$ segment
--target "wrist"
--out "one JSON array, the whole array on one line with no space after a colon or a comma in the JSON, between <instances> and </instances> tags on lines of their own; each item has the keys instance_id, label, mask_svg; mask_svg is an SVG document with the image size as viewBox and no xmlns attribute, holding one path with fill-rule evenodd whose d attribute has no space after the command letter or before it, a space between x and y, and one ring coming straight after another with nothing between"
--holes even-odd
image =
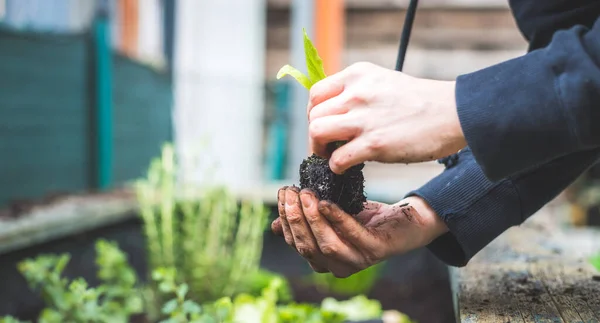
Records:
<instances>
[{"instance_id":1,"label":"wrist","mask_svg":"<svg viewBox=\"0 0 600 323\"><path fill-rule=\"evenodd\" d=\"M445 140L443 156L445 156L453 154L466 147L467 144L459 118L456 100L456 81L438 81L439 87L435 90L438 95L439 102L441 102L442 108L439 115L444 117L442 117L443 126L440 127Z\"/></svg>"},{"instance_id":2,"label":"wrist","mask_svg":"<svg viewBox=\"0 0 600 323\"><path fill-rule=\"evenodd\" d=\"M422 228L419 240L421 246L427 245L440 236L449 231L449 230L446 224L431 207L425 200L417 196L410 196L401 201L402 204L408 203L415 211L418 223Z\"/></svg>"}]
</instances>

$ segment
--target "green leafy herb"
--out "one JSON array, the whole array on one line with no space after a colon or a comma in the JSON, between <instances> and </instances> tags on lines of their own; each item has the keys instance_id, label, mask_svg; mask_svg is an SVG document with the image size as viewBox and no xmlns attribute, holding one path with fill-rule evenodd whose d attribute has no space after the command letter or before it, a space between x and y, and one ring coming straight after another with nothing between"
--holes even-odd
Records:
<instances>
[{"instance_id":1,"label":"green leafy herb","mask_svg":"<svg viewBox=\"0 0 600 323\"><path fill-rule=\"evenodd\" d=\"M287 75L291 76L307 89L309 89L315 84L326 77L323 65L323 62L319 55L317 50L310 39L305 29L303 29L304 45L305 54L308 76L307 76L297 69L289 65L286 65L281 68L277 74L277 80Z\"/></svg>"},{"instance_id":2,"label":"green leafy herb","mask_svg":"<svg viewBox=\"0 0 600 323\"><path fill-rule=\"evenodd\" d=\"M332 292L343 295L351 296L368 293L379 278L382 270L385 263L380 263L367 268L346 278L338 278L330 273L321 274L319 273L315 273L311 275L310 280L320 289L327 292Z\"/></svg>"},{"instance_id":3,"label":"green leafy herb","mask_svg":"<svg viewBox=\"0 0 600 323\"><path fill-rule=\"evenodd\" d=\"M160 268L177 268L178 281L189 284L189 298L199 302L212 302L224 296L233 296L246 291L255 272L259 269L263 234L266 227L269 214L268 210L260 200L252 201L243 201L239 206L237 197L225 187L211 185L199 187L195 184L182 182L178 176L179 159L172 145L165 144L159 157L155 158L150 165L147 177L137 181L136 189L148 250L148 258L151 271ZM154 298L156 309L164 300L160 299L161 292L155 284L150 284L149 298Z\"/></svg>"},{"instance_id":4,"label":"green leafy herb","mask_svg":"<svg viewBox=\"0 0 600 323\"><path fill-rule=\"evenodd\" d=\"M163 305L161 311L163 315L167 316L167 319L160 321L160 323L172 323L205 322L201 320L201 315L202 309L200 305L191 300L187 299L189 287L186 283L176 284L176 270L173 268L158 268L152 272L152 280L156 281L159 288L162 293L172 298L166 301Z\"/></svg>"},{"instance_id":5,"label":"green leafy herb","mask_svg":"<svg viewBox=\"0 0 600 323\"><path fill-rule=\"evenodd\" d=\"M370 300L366 297L362 295L359 295L345 301L338 301L332 298L327 298L323 300L321 307L322 310L342 314L349 320L357 321L375 319L381 317L382 313L382 308L380 303L375 300Z\"/></svg>"},{"instance_id":6,"label":"green leafy herb","mask_svg":"<svg viewBox=\"0 0 600 323\"><path fill-rule=\"evenodd\" d=\"M108 322L123 323L128 322L131 315L142 312L142 301L137 285L137 276L134 270L129 266L126 255L121 251L115 243L99 240L96 244L96 262L99 267L98 276L103 283L95 288L91 288L83 278L76 278L70 281L62 275L70 259L70 254L52 255L41 255L33 259L27 259L19 263L18 267L32 289L40 291L47 307L41 311L38 322L43 323L71 322L76 323Z\"/></svg>"}]
</instances>

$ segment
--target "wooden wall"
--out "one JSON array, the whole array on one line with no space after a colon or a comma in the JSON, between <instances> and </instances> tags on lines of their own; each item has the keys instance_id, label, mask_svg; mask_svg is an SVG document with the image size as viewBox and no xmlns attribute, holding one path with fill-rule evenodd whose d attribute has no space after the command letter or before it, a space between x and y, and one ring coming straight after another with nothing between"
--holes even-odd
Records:
<instances>
[{"instance_id":1,"label":"wooden wall","mask_svg":"<svg viewBox=\"0 0 600 323\"><path fill-rule=\"evenodd\" d=\"M442 79L451 79L460 74L476 70L523 54L527 45L517 28L506 1L442 0L421 1L416 18L405 68L406 72L418 76ZM343 62L345 66L358 61L368 61L390 68L394 67L400 34L403 26L406 5L407 1L391 0L346 0L346 32ZM273 79L279 67L289 61L289 0L269 0L267 20L267 56L266 75L268 79Z\"/></svg>"}]
</instances>

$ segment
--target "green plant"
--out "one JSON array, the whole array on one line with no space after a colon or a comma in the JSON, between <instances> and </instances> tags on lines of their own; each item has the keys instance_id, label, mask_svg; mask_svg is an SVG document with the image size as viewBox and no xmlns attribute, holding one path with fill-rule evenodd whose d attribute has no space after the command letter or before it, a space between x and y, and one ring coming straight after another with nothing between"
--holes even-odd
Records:
<instances>
[{"instance_id":1,"label":"green plant","mask_svg":"<svg viewBox=\"0 0 600 323\"><path fill-rule=\"evenodd\" d=\"M249 323L341 323L347 320L363 320L376 319L382 316L381 304L375 300L370 300L363 296L358 296L346 301L337 301L331 298L325 299L321 305L289 303L282 306L279 297L281 288L285 287L285 280L272 275L267 287L263 288L258 297L247 294L240 294L233 298L229 297L223 297L215 301L199 305L186 299L187 291L187 285L183 283L179 284L176 281L176 271L172 268L159 268L153 272L153 277L157 283L161 292L171 297L162 308L163 314L169 317L160 323L236 323L240 322ZM410 321L400 321L404 323L410 323Z\"/></svg>"},{"instance_id":2,"label":"green plant","mask_svg":"<svg viewBox=\"0 0 600 323\"><path fill-rule=\"evenodd\" d=\"M244 282L244 286L240 287L244 292L252 295L261 295L264 289L268 287L271 282L275 279L279 279L281 284L277 290L279 302L287 303L292 301L292 293L291 288L288 282L285 277L279 274L265 270L266 269L258 269L254 274L250 274Z\"/></svg>"},{"instance_id":3,"label":"green plant","mask_svg":"<svg viewBox=\"0 0 600 323\"><path fill-rule=\"evenodd\" d=\"M161 312L169 318L160 322L161 323L175 323L200 322L201 308L198 304L191 300L186 299L189 289L188 285L184 283L178 285L175 280L176 273L174 268L159 268L153 271L152 276L153 280L157 282L159 291L164 294L169 295L174 295L174 297L168 300L162 307Z\"/></svg>"},{"instance_id":4,"label":"green plant","mask_svg":"<svg viewBox=\"0 0 600 323\"><path fill-rule=\"evenodd\" d=\"M326 78L326 76L322 60L319 55L317 50L308 36L305 29L303 29L303 35L305 55L308 75L306 75L294 67L285 64L277 73L277 79L281 79L283 77L288 75L292 77L307 89L310 90L311 87L318 82Z\"/></svg>"},{"instance_id":5,"label":"green plant","mask_svg":"<svg viewBox=\"0 0 600 323\"><path fill-rule=\"evenodd\" d=\"M317 273L311 274L311 280L320 290L331 292L342 295L356 295L365 294L369 292L380 276L385 263L380 263L370 267L352 275L346 278L336 278L333 274L329 273L321 274Z\"/></svg>"},{"instance_id":6,"label":"green plant","mask_svg":"<svg viewBox=\"0 0 600 323\"><path fill-rule=\"evenodd\" d=\"M177 180L178 161L171 145L166 143L162 150L161 156L152 161L146 178L137 181L136 190L148 246L148 257L151 269L166 268L177 268L177 280L189 284L191 298L199 302L213 301L223 296L232 296L242 292L247 285L244 281L258 270L262 246L262 238L267 222L268 212L262 203L243 201L239 207L236 197L225 188L216 186L196 187ZM154 286L154 294L160 295Z\"/></svg>"},{"instance_id":7,"label":"green plant","mask_svg":"<svg viewBox=\"0 0 600 323\"><path fill-rule=\"evenodd\" d=\"M103 299L108 312L113 312L117 313L122 312L124 316L129 316L143 311L143 300L137 287L138 283L138 278L136 272L129 264L127 255L119 248L116 242L101 239L96 242L96 263L98 267L97 277L102 281L101 289L103 293Z\"/></svg>"},{"instance_id":8,"label":"green plant","mask_svg":"<svg viewBox=\"0 0 600 323\"><path fill-rule=\"evenodd\" d=\"M33 259L27 259L19 263L18 267L32 289L40 290L47 307L41 311L39 323L72 322L76 323L109 322L128 322L130 316L142 310L141 301L135 287L137 280L135 273L128 265L127 258L115 244L101 240L96 243L97 256L96 261L100 269L98 274L103 283L95 288L90 288L84 278L77 278L70 281L63 276L63 272L70 259L69 254L53 255L41 255Z\"/></svg>"}]
</instances>

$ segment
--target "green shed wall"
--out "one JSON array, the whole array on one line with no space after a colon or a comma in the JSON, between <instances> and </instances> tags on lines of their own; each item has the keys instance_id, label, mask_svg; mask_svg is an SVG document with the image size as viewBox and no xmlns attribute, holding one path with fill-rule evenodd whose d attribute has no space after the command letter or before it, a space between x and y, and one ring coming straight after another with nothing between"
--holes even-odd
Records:
<instances>
[{"instance_id":1,"label":"green shed wall","mask_svg":"<svg viewBox=\"0 0 600 323\"><path fill-rule=\"evenodd\" d=\"M54 35L0 30L0 207L13 199L37 198L56 191L65 192L83 191L92 188L94 167L93 114L93 86L91 39L88 34L70 35ZM151 158L159 154L161 144L172 139L172 87L167 75L119 55L113 55L113 77L114 155L113 184L118 185L136 178L144 173Z\"/></svg>"}]
</instances>

